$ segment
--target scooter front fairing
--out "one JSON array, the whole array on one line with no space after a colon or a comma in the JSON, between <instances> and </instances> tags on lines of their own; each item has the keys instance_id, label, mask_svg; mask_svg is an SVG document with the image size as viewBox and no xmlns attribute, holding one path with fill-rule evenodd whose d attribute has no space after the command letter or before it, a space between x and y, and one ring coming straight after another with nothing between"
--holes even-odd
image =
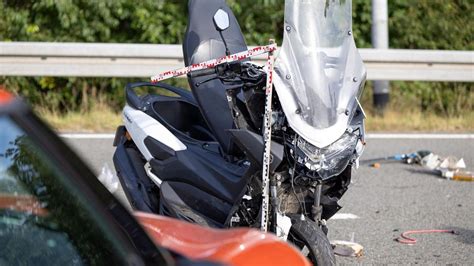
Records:
<instances>
[{"instance_id":1,"label":"scooter front fairing","mask_svg":"<svg viewBox=\"0 0 474 266\"><path fill-rule=\"evenodd\" d=\"M276 62L275 86L283 109L290 125L304 140L319 148L324 148L339 139L345 132L358 106L358 101L364 84L366 73L362 60L356 48L352 34L351 1L341 0L310 1L286 0L285 7L284 40Z\"/></svg>"}]
</instances>

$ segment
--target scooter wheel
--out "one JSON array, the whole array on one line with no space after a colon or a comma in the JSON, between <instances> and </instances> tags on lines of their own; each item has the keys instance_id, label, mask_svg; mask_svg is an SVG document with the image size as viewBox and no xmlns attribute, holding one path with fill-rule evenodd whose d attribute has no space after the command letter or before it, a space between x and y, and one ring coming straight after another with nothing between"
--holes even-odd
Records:
<instances>
[{"instance_id":1,"label":"scooter wheel","mask_svg":"<svg viewBox=\"0 0 474 266\"><path fill-rule=\"evenodd\" d=\"M326 235L318 225L313 221L307 218L305 220L297 219L293 219L293 224L289 231L288 242L292 243L301 250L302 253L310 260L313 265L336 265L336 259L331 245Z\"/></svg>"}]
</instances>

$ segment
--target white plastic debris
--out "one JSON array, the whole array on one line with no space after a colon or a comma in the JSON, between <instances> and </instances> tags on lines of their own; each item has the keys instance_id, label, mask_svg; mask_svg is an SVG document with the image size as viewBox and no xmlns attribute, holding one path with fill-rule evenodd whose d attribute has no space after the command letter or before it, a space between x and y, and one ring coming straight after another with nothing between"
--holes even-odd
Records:
<instances>
[{"instance_id":1,"label":"white plastic debris","mask_svg":"<svg viewBox=\"0 0 474 266\"><path fill-rule=\"evenodd\" d=\"M426 156L422 158L420 164L426 168L432 170L436 169L439 165L439 156L432 153L431 153Z\"/></svg>"},{"instance_id":2,"label":"white plastic debris","mask_svg":"<svg viewBox=\"0 0 474 266\"><path fill-rule=\"evenodd\" d=\"M427 169L436 171L438 173L443 177L447 179L453 180L464 181L474 181L474 173L469 171L460 171L466 168L466 164L463 158L459 159L454 156L450 156L443 158L437 155L431 153L421 159L420 164Z\"/></svg>"},{"instance_id":3,"label":"white plastic debris","mask_svg":"<svg viewBox=\"0 0 474 266\"><path fill-rule=\"evenodd\" d=\"M466 168L466 165L462 157L459 161L456 157L450 156L445 158L444 159L440 164L439 167L451 170L455 170L462 169Z\"/></svg>"},{"instance_id":4,"label":"white plastic debris","mask_svg":"<svg viewBox=\"0 0 474 266\"><path fill-rule=\"evenodd\" d=\"M114 193L118 190L119 181L117 177L106 162L104 164L98 177L99 181L112 193Z\"/></svg>"},{"instance_id":5,"label":"white plastic debris","mask_svg":"<svg viewBox=\"0 0 474 266\"><path fill-rule=\"evenodd\" d=\"M430 154L422 158L420 163L422 166L431 170L446 170L455 171L466 168L466 166L465 162L463 158L459 159L454 156L449 156L442 158L438 155L436 155L432 153L430 153Z\"/></svg>"},{"instance_id":6,"label":"white plastic debris","mask_svg":"<svg viewBox=\"0 0 474 266\"><path fill-rule=\"evenodd\" d=\"M278 212L277 213L277 233L276 231L277 236L286 241L291 227L292 225L291 219L287 216L283 215Z\"/></svg>"}]
</instances>

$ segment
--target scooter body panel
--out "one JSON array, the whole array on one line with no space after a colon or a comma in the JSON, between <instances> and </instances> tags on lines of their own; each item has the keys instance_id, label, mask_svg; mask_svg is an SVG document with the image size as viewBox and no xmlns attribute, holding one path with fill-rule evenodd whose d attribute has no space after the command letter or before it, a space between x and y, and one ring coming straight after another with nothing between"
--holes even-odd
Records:
<instances>
[{"instance_id":1,"label":"scooter body panel","mask_svg":"<svg viewBox=\"0 0 474 266\"><path fill-rule=\"evenodd\" d=\"M151 173L160 179L159 183L154 182L160 189L159 195L160 203L159 212L166 215L215 227L224 227L230 221L230 217L243 196L250 174L255 171L250 169L249 161L229 162L223 154L220 144L210 138L195 139L197 129L202 132L206 132L196 104L181 97L169 97L156 95L146 100L150 102L149 108L143 111L126 106L123 112L125 127L139 151L143 156L141 166L133 165L128 157L123 155L124 143L118 144L115 164L118 169L124 168L119 176L122 182L133 195L126 195L133 201L136 196L138 200L143 193L140 179L150 177L142 167L147 161L151 167ZM146 204L137 208L144 211L149 211L150 207ZM183 120L190 117L192 112L195 116L193 120ZM175 112L163 107L175 107ZM133 184L139 184L137 189ZM178 120L186 123L177 123Z\"/></svg>"},{"instance_id":2,"label":"scooter body panel","mask_svg":"<svg viewBox=\"0 0 474 266\"><path fill-rule=\"evenodd\" d=\"M127 147L122 143L117 145L113 158L113 162L124 192L128 201L134 209L147 212L158 213L159 199L159 192L146 174L143 167L143 162L139 153L136 149Z\"/></svg>"},{"instance_id":3,"label":"scooter body panel","mask_svg":"<svg viewBox=\"0 0 474 266\"><path fill-rule=\"evenodd\" d=\"M123 118L125 126L134 142L147 161L150 161L153 157L144 142L145 138L149 136L159 141L173 150L178 151L185 150L186 146L165 127L154 118L139 110L134 109L129 106L125 106L123 110Z\"/></svg>"},{"instance_id":4,"label":"scooter body panel","mask_svg":"<svg viewBox=\"0 0 474 266\"><path fill-rule=\"evenodd\" d=\"M183 182L194 186L220 199L232 204L237 200L246 184L244 177L248 166L243 165L241 166L227 162L222 156L211 149L206 149L210 145L197 143L193 144L187 143L188 149L181 151L177 151L174 156L164 160L154 159L150 161L153 173L161 178L163 182L170 181Z\"/></svg>"},{"instance_id":5,"label":"scooter body panel","mask_svg":"<svg viewBox=\"0 0 474 266\"><path fill-rule=\"evenodd\" d=\"M207 226L221 228L226 227L228 219L229 213L231 213L232 205L194 186L184 182L170 181L166 181L162 183L160 191L160 214L167 216L172 217Z\"/></svg>"}]
</instances>

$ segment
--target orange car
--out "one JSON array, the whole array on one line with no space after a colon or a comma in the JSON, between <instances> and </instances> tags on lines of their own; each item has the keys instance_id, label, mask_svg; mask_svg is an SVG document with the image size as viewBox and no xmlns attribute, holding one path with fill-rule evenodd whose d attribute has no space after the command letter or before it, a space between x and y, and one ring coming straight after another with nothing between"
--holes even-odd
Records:
<instances>
[{"instance_id":1,"label":"orange car","mask_svg":"<svg viewBox=\"0 0 474 266\"><path fill-rule=\"evenodd\" d=\"M165 217L142 213L131 214L107 191L81 159L69 149L57 135L35 116L25 104L4 91L0 91L0 264L20 265L81 265L85 264L98 265L281 265L309 265L308 261L294 248L272 235L249 229L218 230L206 228Z\"/></svg>"}]
</instances>

